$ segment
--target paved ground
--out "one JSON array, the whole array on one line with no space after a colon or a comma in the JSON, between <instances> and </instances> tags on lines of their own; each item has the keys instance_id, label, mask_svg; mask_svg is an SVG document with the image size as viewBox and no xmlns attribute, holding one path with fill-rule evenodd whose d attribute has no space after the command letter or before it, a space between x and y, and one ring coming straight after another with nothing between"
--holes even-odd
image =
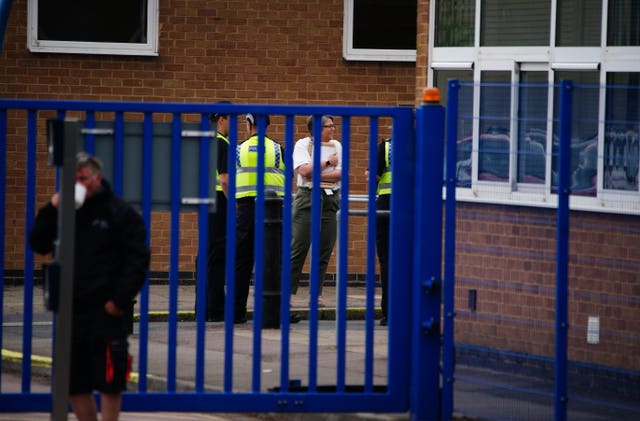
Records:
<instances>
[{"instance_id":1,"label":"paved ground","mask_svg":"<svg viewBox=\"0 0 640 421\"><path fill-rule=\"evenodd\" d=\"M313 421L318 420L408 420L407 414L373 414L369 413L347 414L311 414L307 413L291 414L264 413L260 414L142 413L122 413L121 421L146 420L236 420L240 421L259 420ZM17 353L3 352L3 370L13 365L14 372L2 373L2 392L20 391L21 379L19 374L24 294L23 288L7 286L4 290L3 348ZM192 385L195 368L193 353L198 323L194 321L195 285L185 285L178 288L179 335L176 352L178 361L176 374L178 389L185 385ZM349 321L346 384L363 384L364 331L363 310L366 304L366 292L364 288L350 286L347 299L348 317L356 320ZM318 348L318 385L335 383L335 357L327 357L329 352L335 355L335 286L325 287L323 297L326 307L319 309ZM48 374L51 354L51 314L44 309L41 288L35 287L33 299L34 314L32 352L45 368L34 372L37 376L32 380L31 391L50 391ZM225 323L207 323L205 331L205 357L206 363L206 390L222 390ZM253 325L250 320L247 324L234 326L234 390L251 390L251 361L253 349ZM281 333L279 329L263 329L262 334L262 361L261 390L279 385L279 364ZM290 327L290 378L299 378L306 384L308 363L309 323L305 320ZM166 373L167 343L167 323L149 323L149 342L150 354L148 370L164 385L163 377ZM376 323L374 330L375 342L374 383L386 384L387 329ZM169 307L170 293L167 285L154 284L150 286L149 307L153 320L166 319L166 312ZM48 413L2 413L0 408L0 420L26 421L50 419ZM307 318L308 288L301 287L294 301L300 305L292 310ZM135 361L138 347L138 331L136 323L134 333L130 338L131 351ZM253 297L249 298L249 309L253 309ZM375 296L374 304L379 304L380 296ZM149 389L155 385L150 381Z\"/></svg>"}]
</instances>

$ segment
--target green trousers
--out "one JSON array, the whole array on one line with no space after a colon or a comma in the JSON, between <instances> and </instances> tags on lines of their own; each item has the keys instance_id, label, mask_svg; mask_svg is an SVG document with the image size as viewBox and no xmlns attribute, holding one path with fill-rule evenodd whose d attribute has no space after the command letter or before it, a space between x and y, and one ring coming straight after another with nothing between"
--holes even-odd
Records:
<instances>
[{"instance_id":1,"label":"green trousers","mask_svg":"<svg viewBox=\"0 0 640 421\"><path fill-rule=\"evenodd\" d=\"M299 188L293 206L292 227L291 262L291 293L296 295L302 271L311 243L311 219L312 191L307 188ZM322 288L327 268L335 243L337 235L337 223L336 214L340 207L339 191L335 191L333 195L327 195L323 189L321 195L320 259L319 266L319 295L322 295Z\"/></svg>"}]
</instances>

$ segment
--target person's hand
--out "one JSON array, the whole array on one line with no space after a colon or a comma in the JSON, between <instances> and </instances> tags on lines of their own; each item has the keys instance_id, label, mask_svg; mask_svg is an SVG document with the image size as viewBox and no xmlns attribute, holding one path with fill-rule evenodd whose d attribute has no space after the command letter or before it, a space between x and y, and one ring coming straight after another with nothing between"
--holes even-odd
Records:
<instances>
[{"instance_id":1,"label":"person's hand","mask_svg":"<svg viewBox=\"0 0 640 421\"><path fill-rule=\"evenodd\" d=\"M337 166L339 162L339 159L337 153L331 153L327 158L328 162L329 160L331 164L331 166Z\"/></svg>"},{"instance_id":2,"label":"person's hand","mask_svg":"<svg viewBox=\"0 0 640 421\"><path fill-rule=\"evenodd\" d=\"M115 317L121 317L124 313L124 311L118 307L117 307L113 301L114 300L110 300L105 303L104 308L107 314L108 314Z\"/></svg>"},{"instance_id":3,"label":"person's hand","mask_svg":"<svg viewBox=\"0 0 640 421\"><path fill-rule=\"evenodd\" d=\"M365 170L365 176L367 183L369 180L369 171L367 170Z\"/></svg>"},{"instance_id":4,"label":"person's hand","mask_svg":"<svg viewBox=\"0 0 640 421\"><path fill-rule=\"evenodd\" d=\"M52 195L51 200L50 200L53 207L56 208L58 207L59 203L59 193L56 193Z\"/></svg>"}]
</instances>

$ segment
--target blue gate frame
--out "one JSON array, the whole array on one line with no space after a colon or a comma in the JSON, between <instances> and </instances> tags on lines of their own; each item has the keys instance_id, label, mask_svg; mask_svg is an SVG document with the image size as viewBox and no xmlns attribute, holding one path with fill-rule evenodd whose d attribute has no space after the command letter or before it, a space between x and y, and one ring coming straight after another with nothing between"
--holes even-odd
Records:
<instances>
[{"instance_id":1,"label":"blue gate frame","mask_svg":"<svg viewBox=\"0 0 640 421\"><path fill-rule=\"evenodd\" d=\"M369 172L375 173L379 117L391 117L393 124L393 143L394 171L391 209L388 383L383 391L376 390L373 383L373 346L375 271L375 243L369 240L367 246L367 284L365 376L361 392L348 391L345 381L346 308L347 286L347 236L341 234L336 251L339 263L337 285L337 381L335 392L319 392L317 388L317 354L315 350L318 328L317 302L310 311L309 384L306 393L290 392L288 373L288 305L282 304L282 334L281 383L278 392L260 392L260 343L261 307L257 299L254 315L254 336L253 383L251 392L232 391L233 325L226 326L224 391L207 393L204 389L204 311L197 311L196 375L193 392L176 392L177 292L181 198L179 176L171 177L170 224L168 351L167 391L163 393L147 392L149 282L140 293L139 390L123 394L123 411L201 411L250 412L408 412L415 420L447 418L452 414L441 409L440 388L440 324L442 237L442 177L444 134L444 109L435 102L414 109L403 107L350 107L218 104L196 104L7 100L0 100L0 217L4 216L7 204L5 200L8 112L26 111L25 238L31 227L35 211L36 172L37 140L38 112L55 110L58 119L64 119L67 112L85 113L87 128L95 127L96 112L114 113L114 192L123 193L124 123L126 113L142 113L144 129L142 163L142 213L149 231L151 218L151 169L153 158L152 122L155 114L169 114L172 122L171 163L172 174L180 174L182 115L199 114L202 133L209 132L208 114L214 112L237 116L246 113L280 115L285 119L284 151L294 150L294 116L330 114L342 118L343 172L349 174L351 155L351 118L369 117ZM51 411L52 393L31 393L31 330L33 307L34 261L32 251L24 245L24 293L22 393L0 393L0 407L9 412ZM289 296L289 241L291 230L292 190L288 181L284 198L282 296ZM210 136L200 138L201 168L199 179L201 197L208 196L210 175L207 164ZM227 316L232 310L232 302L235 233L230 229L227 241L227 276L230 292L227 296ZM206 255L208 204L198 205L199 255ZM370 177L367 238L375 239L375 180ZM5 234L3 224L0 228L0 306L5 274L4 250ZM264 264L258 252L256 259L255 294L261 294ZM342 182L341 209L349 209L349 182L346 176ZM205 291L206 268L199 264L196 291ZM232 145L239 138L237 120L231 118L229 138ZM264 193L257 196L256 219L264 220ZM228 226L235 226L235 201L228 201ZM320 222L318 217L312 223L312 243L319 240ZM95 135L86 134L85 150L95 152ZM345 215L340 218L340 233L348 233L349 217ZM311 267L318 267L319 247L312 247ZM286 177L292 181L291 154L286 154ZM310 283L312 296L318 292L317 274L312 274ZM264 230L257 223L255 240L258 245L264 239ZM229 176L229 197L235 194L235 174ZM319 197L313 197L312 215L319 215ZM259 119L259 138L264 142L265 126ZM235 148L230 148L229 166L235 165ZM304 410L291 403L305 400ZM313 161L319 165L320 155L318 148ZM320 125L316 124L315 138L320 138ZM3 312L0 307L0 326Z\"/></svg>"}]
</instances>

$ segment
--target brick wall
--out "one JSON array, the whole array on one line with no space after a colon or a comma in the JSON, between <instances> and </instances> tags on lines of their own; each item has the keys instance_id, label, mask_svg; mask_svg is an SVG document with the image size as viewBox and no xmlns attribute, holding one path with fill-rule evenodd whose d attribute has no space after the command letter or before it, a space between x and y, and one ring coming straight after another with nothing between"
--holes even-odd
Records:
<instances>
[{"instance_id":1,"label":"brick wall","mask_svg":"<svg viewBox=\"0 0 640 421\"><path fill-rule=\"evenodd\" d=\"M556 266L556 214L554 209L545 209L459 203L457 220L456 263L456 342L551 357L554 353ZM636 322L640 311L640 249L636 246L640 231L640 218L634 216L612 215L572 211L570 216L569 251L569 308L569 359L636 370L640 370L640 362L636 356L640 354L640 325ZM600 343L587 344L587 323L589 315L600 317ZM475 290L477 294L475 311L470 307L469 290Z\"/></svg>"},{"instance_id":2,"label":"brick wall","mask_svg":"<svg viewBox=\"0 0 640 421\"><path fill-rule=\"evenodd\" d=\"M14 0L0 61L0 96L12 98L68 99L129 101L212 102L225 99L240 103L356 105L418 104L426 79L429 0L418 0L418 46L416 63L348 62L341 58L343 1L162 1L160 7L160 56L144 58L61 54L31 54L26 49L27 0ZM456 341L547 356L553 355L553 323L555 299L555 214L553 210L459 203L456 278ZM571 216L569 358L581 361L640 370L638 317L640 292L638 239L640 218L628 216L573 212ZM25 115L11 112L8 117L7 196L5 270L22 269L24 244ZM352 172L348 175L352 194L364 193L366 185L363 173L367 165L366 124L353 119ZM152 214L152 271L169 270L169 218L165 213ZM193 271L197 246L197 226L194 213L181 216L181 240L180 271ZM350 269L353 274L365 272L365 219L351 218ZM54 173L47 165L43 139L39 139L37 205L42 205L53 191ZM601 317L601 344L586 345L586 320L589 315ZM270 132L274 138L282 139L283 125L276 118ZM477 290L476 310L469 310L468 293ZM297 125L297 138L307 135L302 116ZM43 136L45 115L38 115L38 132ZM387 124L382 123L380 137L389 136ZM112 115L98 115L97 119L111 119ZM332 261L329 272L336 270Z\"/></svg>"},{"instance_id":3,"label":"brick wall","mask_svg":"<svg viewBox=\"0 0 640 421\"><path fill-rule=\"evenodd\" d=\"M140 57L58 54L33 54L26 50L27 0L14 0L0 65L0 96L14 98L121 101L210 102L229 100L237 103L371 105L395 106L414 103L415 63L348 62L342 59L343 1L322 1L160 1L159 57ZM22 267L24 244L24 177L25 171L24 114L8 126L17 128L19 135L12 138L8 150L8 192L18 198L7 211L7 268ZM364 120L353 119L352 171L349 176L352 194L365 193L364 171L367 165L367 127ZM193 271L197 248L197 228L193 213L182 218L180 271ZM37 207L41 206L53 191L53 172L47 166L43 139L39 144L38 163L39 169ZM153 270L166 270L165 241L161 247L153 243ZM166 216L154 215L152 240L166 237ZM283 120L275 118L269 134L276 139L283 139ZM297 122L296 138L308 135L302 115ZM380 137L389 137L389 124L381 120ZM353 219L354 233L362 232L363 220ZM363 264L355 261L353 271L364 272ZM44 119L39 117L39 133L45 134ZM112 119L112 115L105 114L95 118ZM353 238L354 246L365 240ZM333 261L328 272L336 271Z\"/></svg>"}]
</instances>

